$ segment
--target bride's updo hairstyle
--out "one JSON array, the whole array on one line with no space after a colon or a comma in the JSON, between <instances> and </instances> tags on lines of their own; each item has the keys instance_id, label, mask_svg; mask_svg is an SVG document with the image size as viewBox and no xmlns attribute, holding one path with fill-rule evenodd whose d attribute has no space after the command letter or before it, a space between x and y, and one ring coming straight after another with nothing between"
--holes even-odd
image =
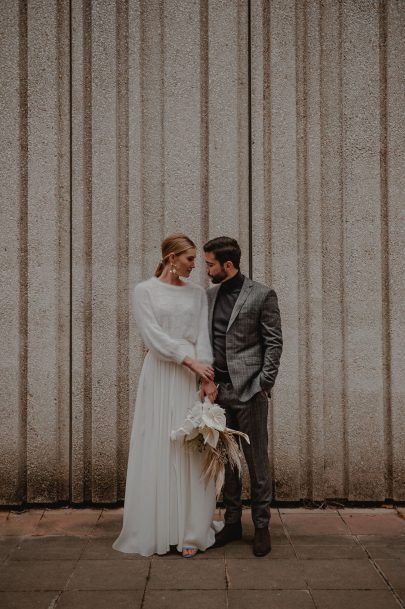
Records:
<instances>
[{"instance_id":1,"label":"bride's updo hairstyle","mask_svg":"<svg viewBox=\"0 0 405 609\"><path fill-rule=\"evenodd\" d=\"M167 237L162 241L161 246L162 258L155 272L155 276L158 277L161 275L165 267L168 262L168 257L172 254L178 255L182 253L191 248L196 248L196 246L190 238L185 235L180 233L181 234L174 234Z\"/></svg>"}]
</instances>

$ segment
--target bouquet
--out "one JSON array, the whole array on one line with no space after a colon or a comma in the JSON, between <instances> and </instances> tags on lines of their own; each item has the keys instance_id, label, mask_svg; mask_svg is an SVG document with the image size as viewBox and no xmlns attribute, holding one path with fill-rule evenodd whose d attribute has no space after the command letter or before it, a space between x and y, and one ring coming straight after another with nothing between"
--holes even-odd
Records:
<instances>
[{"instance_id":1,"label":"bouquet","mask_svg":"<svg viewBox=\"0 0 405 609\"><path fill-rule=\"evenodd\" d=\"M241 436L250 444L248 435L244 433L226 427L225 410L216 403L212 404L206 396L204 402L198 401L189 411L181 427L170 434L173 441L183 438L186 447L206 453L202 476L205 481L214 480L216 488L216 495L219 496L224 482L225 472L225 464L229 463L229 465L236 468L240 475L241 471L240 451L234 436Z\"/></svg>"}]
</instances>

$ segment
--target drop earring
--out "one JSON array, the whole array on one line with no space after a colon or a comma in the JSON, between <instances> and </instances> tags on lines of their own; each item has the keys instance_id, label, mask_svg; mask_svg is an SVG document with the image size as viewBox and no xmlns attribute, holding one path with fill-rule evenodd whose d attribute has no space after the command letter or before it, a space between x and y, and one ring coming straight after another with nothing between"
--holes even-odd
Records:
<instances>
[{"instance_id":1,"label":"drop earring","mask_svg":"<svg viewBox=\"0 0 405 609\"><path fill-rule=\"evenodd\" d=\"M174 275L178 274L177 273L177 269L175 265L173 264L175 263L171 263L170 270L169 272Z\"/></svg>"}]
</instances>

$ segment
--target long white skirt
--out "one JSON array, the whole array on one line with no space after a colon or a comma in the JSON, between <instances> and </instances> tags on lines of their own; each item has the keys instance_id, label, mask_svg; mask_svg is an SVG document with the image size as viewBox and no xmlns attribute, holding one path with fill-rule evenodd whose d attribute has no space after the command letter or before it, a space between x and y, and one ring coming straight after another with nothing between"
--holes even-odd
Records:
<instances>
[{"instance_id":1,"label":"long white skirt","mask_svg":"<svg viewBox=\"0 0 405 609\"><path fill-rule=\"evenodd\" d=\"M122 531L111 547L125 553L137 553L145 556L168 553L171 544L181 551L183 546L192 546L204 551L215 542L215 531L222 529L222 523L213 522L216 501L214 481L206 483L200 479L203 465L203 454L185 449L182 440L172 441L169 432L181 426L189 408L194 405L197 396L195 375L183 366L160 360L150 350L145 358L139 381L130 444L126 484L123 524Z\"/></svg>"}]
</instances>

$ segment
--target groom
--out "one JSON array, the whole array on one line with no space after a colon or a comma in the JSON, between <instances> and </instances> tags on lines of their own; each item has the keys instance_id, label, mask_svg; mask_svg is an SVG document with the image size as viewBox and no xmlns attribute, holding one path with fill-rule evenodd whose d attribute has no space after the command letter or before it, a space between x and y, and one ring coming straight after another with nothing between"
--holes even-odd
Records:
<instances>
[{"instance_id":1,"label":"groom","mask_svg":"<svg viewBox=\"0 0 405 609\"><path fill-rule=\"evenodd\" d=\"M255 528L253 551L256 556L264 556L271 551L269 527L272 487L268 456L268 437L267 430L268 398L277 376L282 348L281 320L275 291L243 275L240 270L241 250L236 240L225 236L210 240L204 246L206 270L214 286L207 292L209 308L209 328L214 357L215 382L202 382L202 392L225 409L228 427L247 433L250 439L250 445L242 439L243 449L250 475L252 516ZM232 541L240 539L242 535L241 515L242 511L241 495L242 485L238 472L227 466L223 491L223 497L226 508L224 529L216 536L216 546L222 546Z\"/></svg>"}]
</instances>

